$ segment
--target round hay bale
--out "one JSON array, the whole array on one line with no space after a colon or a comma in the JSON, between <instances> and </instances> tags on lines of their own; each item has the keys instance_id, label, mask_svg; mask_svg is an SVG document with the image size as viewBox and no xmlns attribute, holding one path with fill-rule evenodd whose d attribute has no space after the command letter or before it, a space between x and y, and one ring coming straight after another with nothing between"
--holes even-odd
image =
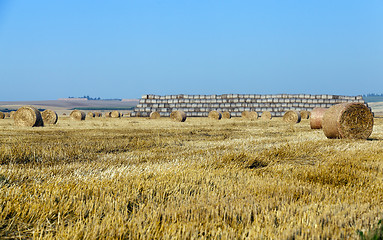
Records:
<instances>
[{"instance_id":1,"label":"round hay bale","mask_svg":"<svg viewBox=\"0 0 383 240\"><path fill-rule=\"evenodd\" d=\"M10 118L10 112L6 112L4 113L6 118Z\"/></svg>"},{"instance_id":2,"label":"round hay bale","mask_svg":"<svg viewBox=\"0 0 383 240\"><path fill-rule=\"evenodd\" d=\"M102 113L100 112L96 112L95 115L97 117L102 117Z\"/></svg>"},{"instance_id":3,"label":"round hay bale","mask_svg":"<svg viewBox=\"0 0 383 240\"><path fill-rule=\"evenodd\" d=\"M70 117L74 120L80 121L85 120L86 114L83 112L79 110L73 110L70 115Z\"/></svg>"},{"instance_id":4,"label":"round hay bale","mask_svg":"<svg viewBox=\"0 0 383 240\"><path fill-rule=\"evenodd\" d=\"M10 114L10 118L14 118L14 115L16 111L11 111Z\"/></svg>"},{"instance_id":5,"label":"round hay bale","mask_svg":"<svg viewBox=\"0 0 383 240\"><path fill-rule=\"evenodd\" d=\"M324 114L322 122L322 126L324 134L328 138L336 138L359 139L366 139L372 134L374 120L373 119L373 115L369 108L361 103L357 103L351 102L349 103L345 103L334 105L327 110Z\"/></svg>"},{"instance_id":6,"label":"round hay bale","mask_svg":"<svg viewBox=\"0 0 383 240\"><path fill-rule=\"evenodd\" d=\"M222 118L222 114L220 112L213 110L214 111L210 111L208 115L208 118L211 119L216 120L220 120Z\"/></svg>"},{"instance_id":7,"label":"round hay bale","mask_svg":"<svg viewBox=\"0 0 383 240\"><path fill-rule=\"evenodd\" d=\"M44 110L41 114L44 124L56 124L58 120L58 116L56 112L52 110L48 109Z\"/></svg>"},{"instance_id":8,"label":"round hay bale","mask_svg":"<svg viewBox=\"0 0 383 240\"><path fill-rule=\"evenodd\" d=\"M309 119L309 118L311 114L309 111L302 110L304 111L300 111L301 117L301 119Z\"/></svg>"},{"instance_id":9,"label":"round hay bale","mask_svg":"<svg viewBox=\"0 0 383 240\"><path fill-rule=\"evenodd\" d=\"M5 118L5 114L2 112L0 112L0 119L4 119Z\"/></svg>"},{"instance_id":10,"label":"round hay bale","mask_svg":"<svg viewBox=\"0 0 383 240\"><path fill-rule=\"evenodd\" d=\"M42 126L44 125L42 117L40 111L35 108L36 107L30 106L23 106L17 110L13 115L14 120L14 124L17 126L26 126L31 127Z\"/></svg>"},{"instance_id":11,"label":"round hay bale","mask_svg":"<svg viewBox=\"0 0 383 240\"><path fill-rule=\"evenodd\" d=\"M271 112L267 111L263 111L261 115L261 120L271 120L272 117Z\"/></svg>"},{"instance_id":12,"label":"round hay bale","mask_svg":"<svg viewBox=\"0 0 383 240\"><path fill-rule=\"evenodd\" d=\"M241 117L247 119L248 117L248 113L250 112L246 111L244 111L241 113Z\"/></svg>"},{"instance_id":13,"label":"round hay bale","mask_svg":"<svg viewBox=\"0 0 383 240\"><path fill-rule=\"evenodd\" d=\"M258 117L258 113L254 111L245 111L241 113L242 118L252 120L256 120Z\"/></svg>"},{"instance_id":14,"label":"round hay bale","mask_svg":"<svg viewBox=\"0 0 383 240\"><path fill-rule=\"evenodd\" d=\"M106 119L107 118L111 117L111 113L113 112L106 112L105 115Z\"/></svg>"},{"instance_id":15,"label":"round hay bale","mask_svg":"<svg viewBox=\"0 0 383 240\"><path fill-rule=\"evenodd\" d=\"M161 117L159 112L151 112L150 115L150 119L159 119Z\"/></svg>"},{"instance_id":16,"label":"round hay bale","mask_svg":"<svg viewBox=\"0 0 383 240\"><path fill-rule=\"evenodd\" d=\"M115 110L116 111L112 111L110 114L110 117L113 118L119 118L120 116L120 112L119 112Z\"/></svg>"},{"instance_id":17,"label":"round hay bale","mask_svg":"<svg viewBox=\"0 0 383 240\"><path fill-rule=\"evenodd\" d=\"M68 114L64 113L61 115L65 116Z\"/></svg>"},{"instance_id":18,"label":"round hay bale","mask_svg":"<svg viewBox=\"0 0 383 240\"><path fill-rule=\"evenodd\" d=\"M299 112L290 110L291 111L288 111L284 114L283 119L285 122L292 123L299 123L301 120L301 116Z\"/></svg>"},{"instance_id":19,"label":"round hay bale","mask_svg":"<svg viewBox=\"0 0 383 240\"><path fill-rule=\"evenodd\" d=\"M324 114L327 110L327 108L314 108L311 112L310 121L310 125L311 129L321 129L322 127L322 122Z\"/></svg>"},{"instance_id":20,"label":"round hay bale","mask_svg":"<svg viewBox=\"0 0 383 240\"><path fill-rule=\"evenodd\" d=\"M91 112L88 112L86 115L87 118L94 118L95 117L95 113Z\"/></svg>"},{"instance_id":21,"label":"round hay bale","mask_svg":"<svg viewBox=\"0 0 383 240\"><path fill-rule=\"evenodd\" d=\"M222 119L230 119L231 117L231 116L230 112L225 111L225 112L222 113Z\"/></svg>"},{"instance_id":22,"label":"round hay bale","mask_svg":"<svg viewBox=\"0 0 383 240\"><path fill-rule=\"evenodd\" d=\"M182 111L178 110L179 111L175 111L171 112L170 117L173 121L180 122L184 122L186 119L186 113Z\"/></svg>"}]
</instances>

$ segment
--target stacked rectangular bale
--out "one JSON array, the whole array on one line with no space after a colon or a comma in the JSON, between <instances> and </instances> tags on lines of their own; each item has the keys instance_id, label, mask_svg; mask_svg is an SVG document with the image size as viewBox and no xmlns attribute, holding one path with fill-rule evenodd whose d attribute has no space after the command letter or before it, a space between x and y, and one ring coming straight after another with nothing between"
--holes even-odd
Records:
<instances>
[{"instance_id":1,"label":"stacked rectangular bale","mask_svg":"<svg viewBox=\"0 0 383 240\"><path fill-rule=\"evenodd\" d=\"M367 105L361 96L351 96L329 95L325 94L321 95L299 94L271 94L267 95L253 94L234 94L212 95L188 95L181 94L177 95L167 95L163 96L155 95L143 95L138 104L130 116L135 116L148 117L151 112L159 112L161 116L165 117L170 116L171 111L180 110L185 112L188 117L207 117L210 111L214 110L222 112L229 111L233 117L239 117L243 111L256 111L259 115L264 111L270 111L273 117L283 116L285 112L290 110L301 111L305 110L310 111L316 107L321 107L328 108L335 104L346 102L360 102Z\"/></svg>"}]
</instances>

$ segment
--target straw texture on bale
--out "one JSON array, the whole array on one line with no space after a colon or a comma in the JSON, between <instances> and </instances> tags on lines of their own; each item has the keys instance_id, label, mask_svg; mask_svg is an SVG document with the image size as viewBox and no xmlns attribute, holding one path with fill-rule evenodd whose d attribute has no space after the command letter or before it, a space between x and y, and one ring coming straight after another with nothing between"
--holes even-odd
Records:
<instances>
[{"instance_id":1,"label":"straw texture on bale","mask_svg":"<svg viewBox=\"0 0 383 240\"><path fill-rule=\"evenodd\" d=\"M301 116L299 112L295 111L291 111L293 110L289 111L288 111L284 114L283 119L285 122L292 123L299 123L301 120Z\"/></svg>"},{"instance_id":2,"label":"straw texture on bale","mask_svg":"<svg viewBox=\"0 0 383 240\"><path fill-rule=\"evenodd\" d=\"M210 111L208 115L209 120L210 119L219 120L222 118L222 114L220 112L216 111L212 110L214 111Z\"/></svg>"},{"instance_id":3,"label":"straw texture on bale","mask_svg":"<svg viewBox=\"0 0 383 240\"><path fill-rule=\"evenodd\" d=\"M325 113L323 117L322 124L323 132L327 138L336 138L359 139L367 139L371 135L373 128L373 124L374 122L372 113L368 107L361 103L344 103L335 105L329 108Z\"/></svg>"},{"instance_id":4,"label":"straw texture on bale","mask_svg":"<svg viewBox=\"0 0 383 240\"><path fill-rule=\"evenodd\" d=\"M77 120L80 121L85 120L86 115L85 112L83 112L79 110L73 110L70 115L70 116L73 120Z\"/></svg>"},{"instance_id":5,"label":"straw texture on bale","mask_svg":"<svg viewBox=\"0 0 383 240\"><path fill-rule=\"evenodd\" d=\"M0 119L4 119L5 118L5 114L2 112L0 112Z\"/></svg>"},{"instance_id":6,"label":"straw texture on bale","mask_svg":"<svg viewBox=\"0 0 383 240\"><path fill-rule=\"evenodd\" d=\"M314 108L311 112L310 121L310 125L311 129L321 129L322 127L322 122L324 114L327 110L327 108Z\"/></svg>"},{"instance_id":7,"label":"straw texture on bale","mask_svg":"<svg viewBox=\"0 0 383 240\"><path fill-rule=\"evenodd\" d=\"M95 113L91 112L88 112L86 116L88 118L94 118L95 117Z\"/></svg>"},{"instance_id":8,"label":"straw texture on bale","mask_svg":"<svg viewBox=\"0 0 383 240\"><path fill-rule=\"evenodd\" d=\"M15 125L18 126L24 126L33 127L42 126L44 125L42 117L40 111L35 108L32 106L23 106L17 110L14 114L13 116Z\"/></svg>"},{"instance_id":9,"label":"straw texture on bale","mask_svg":"<svg viewBox=\"0 0 383 240\"><path fill-rule=\"evenodd\" d=\"M261 115L261 120L271 120L272 117L271 112L267 111L263 111Z\"/></svg>"},{"instance_id":10,"label":"straw texture on bale","mask_svg":"<svg viewBox=\"0 0 383 240\"><path fill-rule=\"evenodd\" d=\"M225 111L225 112L222 113L222 119L230 119L231 117L231 116L230 112Z\"/></svg>"},{"instance_id":11,"label":"straw texture on bale","mask_svg":"<svg viewBox=\"0 0 383 240\"><path fill-rule=\"evenodd\" d=\"M241 117L244 118L248 118L248 113L250 112L246 111L244 111L241 113Z\"/></svg>"},{"instance_id":12,"label":"straw texture on bale","mask_svg":"<svg viewBox=\"0 0 383 240\"><path fill-rule=\"evenodd\" d=\"M160 113L158 112L151 112L150 115L150 119L159 119L160 117Z\"/></svg>"},{"instance_id":13,"label":"straw texture on bale","mask_svg":"<svg viewBox=\"0 0 383 240\"><path fill-rule=\"evenodd\" d=\"M41 114L44 124L56 124L58 120L58 116L56 112L52 110L48 109L44 110Z\"/></svg>"},{"instance_id":14,"label":"straw texture on bale","mask_svg":"<svg viewBox=\"0 0 383 240\"><path fill-rule=\"evenodd\" d=\"M304 111L306 110L300 112L301 116L301 119L309 119L309 118L311 114L309 111Z\"/></svg>"},{"instance_id":15,"label":"straw texture on bale","mask_svg":"<svg viewBox=\"0 0 383 240\"><path fill-rule=\"evenodd\" d=\"M179 122L183 122L186 121L186 113L182 111L178 110L179 111L175 111L171 112L170 117L173 121Z\"/></svg>"},{"instance_id":16,"label":"straw texture on bale","mask_svg":"<svg viewBox=\"0 0 383 240\"><path fill-rule=\"evenodd\" d=\"M110 114L110 117L113 118L119 118L120 116L120 112L119 112L115 110L116 111L112 111Z\"/></svg>"},{"instance_id":17,"label":"straw texture on bale","mask_svg":"<svg viewBox=\"0 0 383 240\"><path fill-rule=\"evenodd\" d=\"M258 113L254 111L245 111L241 113L242 118L253 120L256 120L258 117Z\"/></svg>"}]
</instances>

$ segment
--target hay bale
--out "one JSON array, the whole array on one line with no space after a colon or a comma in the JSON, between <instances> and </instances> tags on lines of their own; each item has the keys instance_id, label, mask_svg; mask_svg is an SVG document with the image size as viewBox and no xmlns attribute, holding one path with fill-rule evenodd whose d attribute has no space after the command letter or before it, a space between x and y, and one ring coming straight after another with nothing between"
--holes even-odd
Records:
<instances>
[{"instance_id":1,"label":"hay bale","mask_svg":"<svg viewBox=\"0 0 383 240\"><path fill-rule=\"evenodd\" d=\"M261 120L271 120L272 117L271 112L267 111L263 111L261 115Z\"/></svg>"},{"instance_id":2,"label":"hay bale","mask_svg":"<svg viewBox=\"0 0 383 240\"><path fill-rule=\"evenodd\" d=\"M183 122L186 121L186 113L182 111L178 110L179 111L175 111L171 112L170 117L173 121L179 122Z\"/></svg>"},{"instance_id":3,"label":"hay bale","mask_svg":"<svg viewBox=\"0 0 383 240\"><path fill-rule=\"evenodd\" d=\"M310 125L311 129L321 129L322 127L322 122L324 114L327 110L329 108L314 108L311 112L310 121Z\"/></svg>"},{"instance_id":4,"label":"hay bale","mask_svg":"<svg viewBox=\"0 0 383 240\"><path fill-rule=\"evenodd\" d=\"M231 116L230 112L226 112L228 111L222 113L222 119L230 119L231 117Z\"/></svg>"},{"instance_id":5,"label":"hay bale","mask_svg":"<svg viewBox=\"0 0 383 240\"><path fill-rule=\"evenodd\" d=\"M102 113L100 112L96 112L95 115L95 117L102 117Z\"/></svg>"},{"instance_id":6,"label":"hay bale","mask_svg":"<svg viewBox=\"0 0 383 240\"><path fill-rule=\"evenodd\" d=\"M83 112L79 110L73 110L70 115L70 117L74 120L80 121L85 120L86 115L85 112Z\"/></svg>"},{"instance_id":7,"label":"hay bale","mask_svg":"<svg viewBox=\"0 0 383 240\"><path fill-rule=\"evenodd\" d=\"M91 112L88 112L86 115L87 118L94 118L95 117L95 113Z\"/></svg>"},{"instance_id":8,"label":"hay bale","mask_svg":"<svg viewBox=\"0 0 383 240\"><path fill-rule=\"evenodd\" d=\"M44 124L56 124L58 120L58 116L56 112L52 110L48 109L44 110L41 114Z\"/></svg>"},{"instance_id":9,"label":"hay bale","mask_svg":"<svg viewBox=\"0 0 383 240\"><path fill-rule=\"evenodd\" d=\"M248 117L248 113L250 112L246 111L244 111L241 113L241 117L245 119L249 118Z\"/></svg>"},{"instance_id":10,"label":"hay bale","mask_svg":"<svg viewBox=\"0 0 383 240\"><path fill-rule=\"evenodd\" d=\"M116 111L112 111L110 114L110 117L113 118L119 118L120 116L120 112L119 112L115 110Z\"/></svg>"},{"instance_id":11,"label":"hay bale","mask_svg":"<svg viewBox=\"0 0 383 240\"><path fill-rule=\"evenodd\" d=\"M256 120L258 117L258 113L254 111L245 111L241 113L242 118L252 120Z\"/></svg>"},{"instance_id":12,"label":"hay bale","mask_svg":"<svg viewBox=\"0 0 383 240\"><path fill-rule=\"evenodd\" d=\"M4 113L6 118L10 118L10 112L6 112Z\"/></svg>"},{"instance_id":13,"label":"hay bale","mask_svg":"<svg viewBox=\"0 0 383 240\"><path fill-rule=\"evenodd\" d=\"M309 111L302 110L304 111L300 111L301 117L301 119L309 119L309 118L311 114Z\"/></svg>"},{"instance_id":14,"label":"hay bale","mask_svg":"<svg viewBox=\"0 0 383 240\"><path fill-rule=\"evenodd\" d=\"M5 114L2 112L0 112L0 119L4 119L5 118Z\"/></svg>"},{"instance_id":15,"label":"hay bale","mask_svg":"<svg viewBox=\"0 0 383 240\"><path fill-rule=\"evenodd\" d=\"M26 126L31 127L42 126L44 125L42 117L40 111L35 108L32 106L23 106L17 110L13 115L14 120L14 124L17 126Z\"/></svg>"},{"instance_id":16,"label":"hay bale","mask_svg":"<svg viewBox=\"0 0 383 240\"><path fill-rule=\"evenodd\" d=\"M349 102L350 103L345 103L334 105L327 110L324 114L322 122L322 126L324 134L328 138L336 138L359 139L366 139L372 134L374 120L373 119L373 115L369 108L363 104L359 103Z\"/></svg>"},{"instance_id":17,"label":"hay bale","mask_svg":"<svg viewBox=\"0 0 383 240\"><path fill-rule=\"evenodd\" d=\"M159 119L160 117L160 113L158 112L151 112L150 115L150 119Z\"/></svg>"},{"instance_id":18,"label":"hay bale","mask_svg":"<svg viewBox=\"0 0 383 240\"><path fill-rule=\"evenodd\" d=\"M10 118L14 118L14 113L15 115L16 111L11 111L10 114Z\"/></svg>"},{"instance_id":19,"label":"hay bale","mask_svg":"<svg viewBox=\"0 0 383 240\"><path fill-rule=\"evenodd\" d=\"M292 123L299 123L301 120L301 116L299 112L290 110L291 111L288 111L284 114L283 119L285 122Z\"/></svg>"},{"instance_id":20,"label":"hay bale","mask_svg":"<svg viewBox=\"0 0 383 240\"><path fill-rule=\"evenodd\" d=\"M210 111L208 115L208 118L211 119L216 120L220 120L222 118L222 114L220 112L216 111L212 110L214 111Z\"/></svg>"},{"instance_id":21,"label":"hay bale","mask_svg":"<svg viewBox=\"0 0 383 240\"><path fill-rule=\"evenodd\" d=\"M105 115L106 119L107 118L111 117L111 113L113 112L106 112Z\"/></svg>"},{"instance_id":22,"label":"hay bale","mask_svg":"<svg viewBox=\"0 0 383 240\"><path fill-rule=\"evenodd\" d=\"M64 113L61 115L65 116L68 114Z\"/></svg>"}]
</instances>

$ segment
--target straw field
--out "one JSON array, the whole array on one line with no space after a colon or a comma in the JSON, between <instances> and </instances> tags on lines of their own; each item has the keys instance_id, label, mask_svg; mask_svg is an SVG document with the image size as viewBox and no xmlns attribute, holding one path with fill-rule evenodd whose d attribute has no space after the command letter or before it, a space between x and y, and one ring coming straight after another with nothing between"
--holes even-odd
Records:
<instances>
[{"instance_id":1,"label":"straw field","mask_svg":"<svg viewBox=\"0 0 383 240\"><path fill-rule=\"evenodd\" d=\"M0 125L0 239L240 239L356 239L360 234L369 235L383 216L383 119L374 118L374 130L368 140L328 139L321 129L311 129L309 119L304 119L298 124L290 124L276 117L268 121L251 121L235 118L212 121L207 118L189 118L184 122L176 122L164 117L155 121L145 118L95 118L88 121L72 121L69 116L60 116L56 125L48 125L42 128L20 127L13 125L13 119L2 119Z\"/></svg>"}]
</instances>

